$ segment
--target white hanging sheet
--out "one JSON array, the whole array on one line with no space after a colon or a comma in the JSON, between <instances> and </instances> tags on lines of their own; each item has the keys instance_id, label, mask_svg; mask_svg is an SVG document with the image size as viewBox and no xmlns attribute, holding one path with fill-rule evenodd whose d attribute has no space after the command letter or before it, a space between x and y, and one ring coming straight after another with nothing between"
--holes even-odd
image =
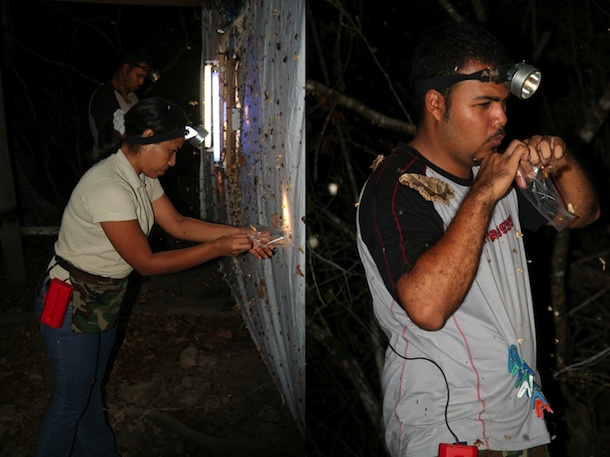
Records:
<instances>
[{"instance_id":1,"label":"white hanging sheet","mask_svg":"<svg viewBox=\"0 0 610 457\"><path fill-rule=\"evenodd\" d=\"M233 274L230 282L249 331L300 429L304 434L305 424L305 227L305 25L305 1L259 0L246 2L235 52L239 55L238 89L242 115L239 151L243 157L243 165L239 167L240 188L227 190L240 193L237 206L229 211L238 211L242 220L248 224L281 229L288 237L277 245L273 259L260 261L250 255L232 259Z\"/></svg>"}]
</instances>

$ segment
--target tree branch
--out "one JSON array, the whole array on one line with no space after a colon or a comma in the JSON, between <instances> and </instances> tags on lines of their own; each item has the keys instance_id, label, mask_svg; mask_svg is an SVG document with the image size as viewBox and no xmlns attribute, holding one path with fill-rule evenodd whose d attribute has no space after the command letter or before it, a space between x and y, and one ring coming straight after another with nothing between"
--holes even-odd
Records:
<instances>
[{"instance_id":1,"label":"tree branch","mask_svg":"<svg viewBox=\"0 0 610 457\"><path fill-rule=\"evenodd\" d=\"M338 339L329 331L316 324L309 325L309 334L325 348L336 362L341 365L352 381L365 409L369 416L370 421L376 429L379 436L382 436L383 426L381 420L380 402L368 382L365 374L359 362L344 345L344 343Z\"/></svg>"},{"instance_id":2,"label":"tree branch","mask_svg":"<svg viewBox=\"0 0 610 457\"><path fill-rule=\"evenodd\" d=\"M440 5L448 14L454 21L459 22L463 22L464 18L457 10L452 4L449 0L437 0Z\"/></svg>"},{"instance_id":3,"label":"tree branch","mask_svg":"<svg viewBox=\"0 0 610 457\"><path fill-rule=\"evenodd\" d=\"M473 7L478 22L483 23L487 23L487 16L485 10L484 4L483 4L482 0L472 0Z\"/></svg>"},{"instance_id":4,"label":"tree branch","mask_svg":"<svg viewBox=\"0 0 610 457\"><path fill-rule=\"evenodd\" d=\"M332 89L316 81L311 80L307 80L306 86L306 90L317 95L330 97L331 101L351 110L370 120L374 124L380 127L404 132L410 135L415 135L416 127L414 124L391 118L365 105L353 98Z\"/></svg>"}]
</instances>

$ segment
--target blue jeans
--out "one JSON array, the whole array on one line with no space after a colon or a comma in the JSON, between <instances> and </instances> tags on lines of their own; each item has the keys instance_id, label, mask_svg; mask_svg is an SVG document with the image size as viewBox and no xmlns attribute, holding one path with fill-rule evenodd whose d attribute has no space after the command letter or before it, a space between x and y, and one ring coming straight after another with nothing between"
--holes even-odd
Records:
<instances>
[{"instance_id":1,"label":"blue jeans","mask_svg":"<svg viewBox=\"0 0 610 457\"><path fill-rule=\"evenodd\" d=\"M101 333L73 334L71 327L72 304L70 302L62 327L54 329L44 324L40 324L45 346L50 358L53 373L54 391L53 398L45 416L40 432L35 453L37 457L117 457L114 435L109 427L103 406L102 387L110 355L115 341L117 330L116 326L112 329ZM42 309L42 301L49 284L47 277L35 302L36 315L39 319Z\"/></svg>"}]
</instances>

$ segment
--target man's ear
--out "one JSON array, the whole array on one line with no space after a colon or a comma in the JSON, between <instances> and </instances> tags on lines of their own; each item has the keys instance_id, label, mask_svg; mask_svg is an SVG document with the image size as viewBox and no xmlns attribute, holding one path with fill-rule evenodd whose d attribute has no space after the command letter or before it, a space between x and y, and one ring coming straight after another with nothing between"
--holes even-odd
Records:
<instances>
[{"instance_id":1,"label":"man's ear","mask_svg":"<svg viewBox=\"0 0 610 457\"><path fill-rule=\"evenodd\" d=\"M446 101L444 96L436 90L432 89L426 92L424 100L425 110L433 116L435 120L440 122L443 118L444 119L446 107Z\"/></svg>"},{"instance_id":2,"label":"man's ear","mask_svg":"<svg viewBox=\"0 0 610 457\"><path fill-rule=\"evenodd\" d=\"M123 75L127 75L131 70L130 64L126 63L122 65L120 70Z\"/></svg>"}]
</instances>

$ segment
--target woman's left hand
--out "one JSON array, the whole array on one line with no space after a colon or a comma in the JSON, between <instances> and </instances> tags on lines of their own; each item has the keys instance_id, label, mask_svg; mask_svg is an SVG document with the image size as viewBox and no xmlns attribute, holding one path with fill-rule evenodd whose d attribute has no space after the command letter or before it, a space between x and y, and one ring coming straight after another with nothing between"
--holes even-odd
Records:
<instances>
[{"instance_id":1,"label":"woman's left hand","mask_svg":"<svg viewBox=\"0 0 610 457\"><path fill-rule=\"evenodd\" d=\"M269 258L273 255L274 251L274 246L267 243L270 239L270 234L265 232L260 232L253 227L243 228L243 233L247 234L250 238L252 242L252 248L250 249L250 253L260 260Z\"/></svg>"},{"instance_id":2,"label":"woman's left hand","mask_svg":"<svg viewBox=\"0 0 610 457\"><path fill-rule=\"evenodd\" d=\"M249 252L253 255L260 260L268 258L272 256L274 251L272 246L267 246L253 240L253 247Z\"/></svg>"}]
</instances>

